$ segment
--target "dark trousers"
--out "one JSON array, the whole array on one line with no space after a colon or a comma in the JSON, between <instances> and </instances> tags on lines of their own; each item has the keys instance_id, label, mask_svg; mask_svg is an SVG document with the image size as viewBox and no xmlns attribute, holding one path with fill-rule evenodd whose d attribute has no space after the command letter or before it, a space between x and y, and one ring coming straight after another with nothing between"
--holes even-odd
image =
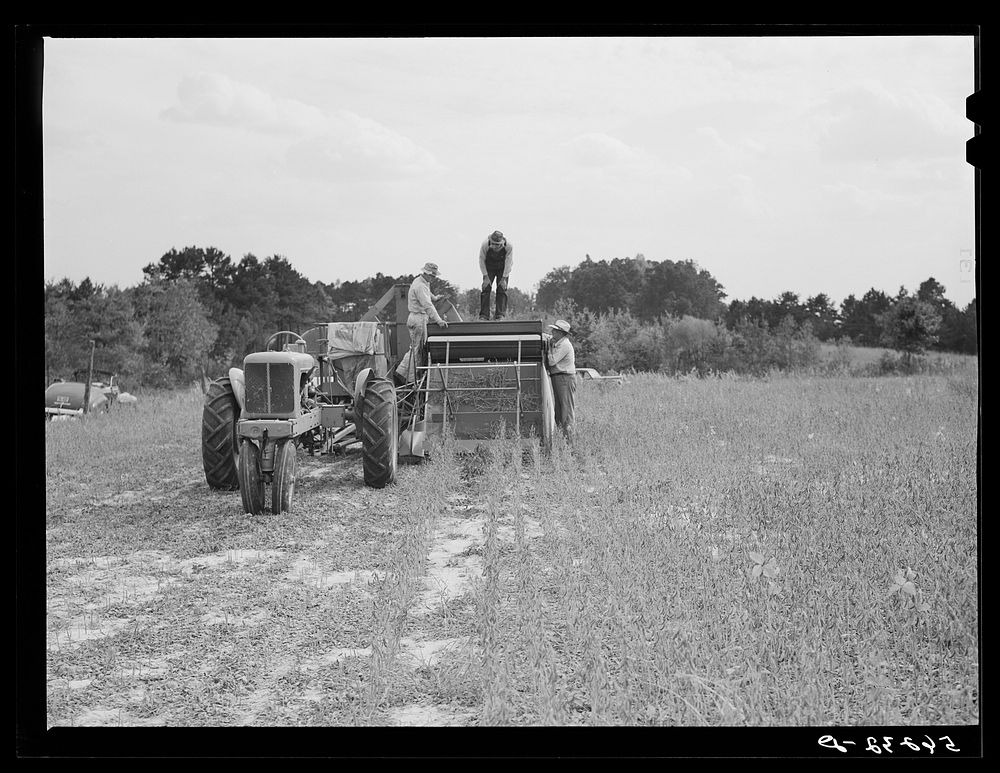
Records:
<instances>
[{"instance_id":1,"label":"dark trousers","mask_svg":"<svg viewBox=\"0 0 1000 773\"><path fill-rule=\"evenodd\" d=\"M480 308L480 319L489 319L491 293L494 280L496 281L496 302L494 319L502 319L507 313L507 290L508 278L502 277L504 263L494 266L487 262L486 266L489 285L485 284L481 291Z\"/></svg>"},{"instance_id":2,"label":"dark trousers","mask_svg":"<svg viewBox=\"0 0 1000 773\"><path fill-rule=\"evenodd\" d=\"M577 375L571 374L553 373L551 377L553 390L555 421L557 426L561 428L567 438L572 439L575 420L574 414L575 410L575 398Z\"/></svg>"}]
</instances>

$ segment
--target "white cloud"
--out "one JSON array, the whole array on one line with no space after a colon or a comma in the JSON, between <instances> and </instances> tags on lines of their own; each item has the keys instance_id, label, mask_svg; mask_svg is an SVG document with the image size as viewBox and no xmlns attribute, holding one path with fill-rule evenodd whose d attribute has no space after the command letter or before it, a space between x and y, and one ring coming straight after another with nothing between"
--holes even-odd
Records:
<instances>
[{"instance_id":1,"label":"white cloud","mask_svg":"<svg viewBox=\"0 0 1000 773\"><path fill-rule=\"evenodd\" d=\"M430 153L405 136L373 120L346 110L327 111L296 100L277 98L254 86L236 81L220 73L202 73L182 79L178 89L178 103L161 113L168 120L244 129L257 132L306 136L288 147L285 156L289 169L298 176L335 180L343 177L384 179L436 171L440 166Z\"/></svg>"},{"instance_id":2,"label":"white cloud","mask_svg":"<svg viewBox=\"0 0 1000 773\"><path fill-rule=\"evenodd\" d=\"M546 157L539 159L537 165L525 164L522 171L535 181L536 192L541 199L548 198L547 191L558 191L558 198L566 198L568 187L590 202L602 201L605 214L611 205L625 217L641 217L640 213L674 196L677 190L690 184L694 176L687 166L674 160L669 160L603 132L594 131L576 135L554 146Z\"/></svg>"},{"instance_id":3,"label":"white cloud","mask_svg":"<svg viewBox=\"0 0 1000 773\"><path fill-rule=\"evenodd\" d=\"M860 210L866 214L874 214L884 207L891 205L905 204L912 197L904 196L895 196L873 188L864 188L855 184L841 181L836 183L820 186L823 190L830 194L834 203L842 207L846 204L849 209Z\"/></svg>"},{"instance_id":4,"label":"white cloud","mask_svg":"<svg viewBox=\"0 0 1000 773\"><path fill-rule=\"evenodd\" d=\"M328 117L324 133L295 143L287 150L286 159L292 172L303 177L322 178L335 181L343 177L354 179L361 177L382 179L411 176L439 171L441 166L430 153L406 137L385 127L374 121L346 111L340 111Z\"/></svg>"},{"instance_id":5,"label":"white cloud","mask_svg":"<svg viewBox=\"0 0 1000 773\"><path fill-rule=\"evenodd\" d=\"M322 127L325 121L323 111L295 100L279 99L252 85L235 81L223 74L204 72L196 75L183 77L177 88L178 103L162 112L162 116L170 120L219 126L226 126L270 133L307 132Z\"/></svg>"},{"instance_id":6,"label":"white cloud","mask_svg":"<svg viewBox=\"0 0 1000 773\"><path fill-rule=\"evenodd\" d=\"M753 178L744 174L734 174L729 179L729 188L734 200L740 208L752 216L765 218L769 219L773 217L773 209Z\"/></svg>"},{"instance_id":7,"label":"white cloud","mask_svg":"<svg viewBox=\"0 0 1000 773\"><path fill-rule=\"evenodd\" d=\"M46 151L64 150L90 152L107 149L110 144L105 138L93 131L63 126L45 126L44 131L44 141Z\"/></svg>"},{"instance_id":8,"label":"white cloud","mask_svg":"<svg viewBox=\"0 0 1000 773\"><path fill-rule=\"evenodd\" d=\"M703 126L695 130L697 134L707 137L717 149L721 151L727 161L738 161L748 159L757 158L765 154L767 148L762 142L750 137L744 137L734 142L726 140L716 128L709 126Z\"/></svg>"},{"instance_id":9,"label":"white cloud","mask_svg":"<svg viewBox=\"0 0 1000 773\"><path fill-rule=\"evenodd\" d=\"M579 165L586 167L603 167L634 163L641 159L641 153L627 144L607 134L596 132L592 132L579 135L566 142L563 147L569 159Z\"/></svg>"},{"instance_id":10,"label":"white cloud","mask_svg":"<svg viewBox=\"0 0 1000 773\"><path fill-rule=\"evenodd\" d=\"M819 150L829 160L856 162L895 161L910 157L946 157L954 154L956 147L954 128L956 123L948 117L949 112L939 100L923 98L915 92L891 94L875 82L837 91L817 111L824 126L819 135Z\"/></svg>"}]
</instances>

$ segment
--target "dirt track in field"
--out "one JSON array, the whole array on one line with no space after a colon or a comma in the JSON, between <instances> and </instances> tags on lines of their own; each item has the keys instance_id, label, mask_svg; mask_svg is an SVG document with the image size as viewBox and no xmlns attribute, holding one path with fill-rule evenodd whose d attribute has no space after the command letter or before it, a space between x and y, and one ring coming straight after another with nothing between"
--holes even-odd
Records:
<instances>
[{"instance_id":1,"label":"dirt track in field","mask_svg":"<svg viewBox=\"0 0 1000 773\"><path fill-rule=\"evenodd\" d=\"M481 578L484 511L472 490L448 492L438 513L419 524L402 513L405 481L417 475L417 468L400 467L401 486L378 491L363 486L359 457L319 458L300 455L293 514L250 516L243 513L238 492L213 492L194 472L147 489L91 499L47 531L47 633L49 726L239 725L246 726L291 724L470 725L478 722L475 669L473 585ZM407 583L396 576L401 563L419 567ZM499 540L513 542L511 525L500 522ZM105 538L79 539L80 532L92 532ZM85 554L72 546L84 544L96 552ZM140 533L126 540L135 521Z\"/></svg>"}]
</instances>

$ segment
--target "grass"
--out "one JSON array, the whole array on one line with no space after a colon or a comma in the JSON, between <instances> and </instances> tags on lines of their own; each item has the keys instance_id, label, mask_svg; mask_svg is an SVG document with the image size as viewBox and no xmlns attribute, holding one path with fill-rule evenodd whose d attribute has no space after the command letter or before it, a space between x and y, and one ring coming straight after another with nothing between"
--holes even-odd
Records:
<instances>
[{"instance_id":1,"label":"grass","mask_svg":"<svg viewBox=\"0 0 1000 773\"><path fill-rule=\"evenodd\" d=\"M869 376L905 374L910 375L920 374L937 375L962 375L974 368L975 358L962 354L929 351L921 355L914 355L908 365L900 353L887 348L854 346L849 344L836 344L827 342L819 344L818 363L811 369L822 375Z\"/></svg>"},{"instance_id":2,"label":"grass","mask_svg":"<svg viewBox=\"0 0 1000 773\"><path fill-rule=\"evenodd\" d=\"M959 398L943 379L851 380L784 379L767 383L699 382L637 377L630 386L634 401L621 401L602 412L580 411L586 486L573 466L549 483L560 504L552 514L569 529L554 540L543 562L556 567L553 581L540 587L552 627L576 672L555 685L564 691L556 706L574 706L584 722L632 724L646 711L653 721L683 724L799 725L820 723L871 724L966 721L974 717L977 674L975 407L967 398ZM916 573L915 596L893 588L893 577L905 567ZM632 417L641 403L658 407L659 421L637 424Z\"/></svg>"},{"instance_id":3,"label":"grass","mask_svg":"<svg viewBox=\"0 0 1000 773\"><path fill-rule=\"evenodd\" d=\"M979 714L977 567L977 385L974 361L945 375L884 378L805 377L678 379L638 374L619 390L579 389L576 447L557 441L550 458L535 458L506 441L479 455L457 454L447 442L434 444L431 462L401 467L397 484L379 492L363 487L359 458L301 458L294 513L253 517L242 513L238 495L209 491L200 468L200 393L149 396L134 411L47 425L48 724L354 726L394 724L418 707L428 723L507 725L798 726L977 723ZM450 544L454 551L440 566L465 567L468 584L425 605L431 559ZM448 642L433 655L413 656L416 645ZM330 582L356 571L358 580Z\"/></svg>"}]
</instances>

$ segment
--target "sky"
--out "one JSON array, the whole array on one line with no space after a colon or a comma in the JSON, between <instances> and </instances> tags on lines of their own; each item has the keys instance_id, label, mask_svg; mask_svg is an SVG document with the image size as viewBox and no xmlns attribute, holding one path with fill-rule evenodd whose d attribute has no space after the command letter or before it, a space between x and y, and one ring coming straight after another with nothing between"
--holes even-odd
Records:
<instances>
[{"instance_id":1,"label":"sky","mask_svg":"<svg viewBox=\"0 0 1000 773\"><path fill-rule=\"evenodd\" d=\"M835 304L873 288L892 295L934 276L960 309L976 296L968 261L975 257L974 168L965 162L965 142L975 134L964 105L975 86L972 35L923 36L268 38L45 38L42 105L45 280L70 279L126 288L143 282L142 268L174 249L216 247L237 262L246 255L285 257L306 279L327 283L417 272L426 260L438 263L443 277L463 290L479 286L479 246L493 230L502 230L514 248L511 285L530 292L550 270L592 259L692 260L722 285L727 301L795 292L803 299L825 292Z\"/></svg>"}]
</instances>

